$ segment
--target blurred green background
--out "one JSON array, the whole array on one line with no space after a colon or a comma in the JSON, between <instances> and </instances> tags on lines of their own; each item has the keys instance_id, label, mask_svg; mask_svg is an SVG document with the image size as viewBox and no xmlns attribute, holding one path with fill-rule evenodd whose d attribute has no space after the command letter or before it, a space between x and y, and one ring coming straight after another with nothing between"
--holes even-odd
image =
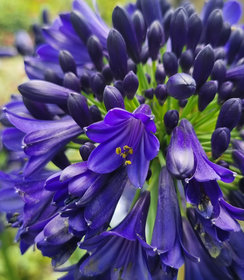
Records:
<instances>
[{"instance_id":1,"label":"blurred green background","mask_svg":"<svg viewBox=\"0 0 244 280\"><path fill-rule=\"evenodd\" d=\"M16 231L9 228L2 234L0 234L0 280L55 280L62 274L53 272L50 264L50 260L41 256L40 251L30 248L24 256L21 256L18 245L13 242ZM61 11L67 11L71 9L72 0L0 0L0 45L11 46L14 41L14 33L20 29L24 29L30 31L30 25L40 21L40 11L45 8L49 9L52 19ZM12 58L0 59L0 106L8 101L10 94L17 92L17 86L27 79L24 72L22 56ZM122 4L128 2L125 0L98 0L98 5L102 16L109 25L111 22L111 16L113 8L118 3ZM195 2L197 10L201 7L203 0ZM88 4L92 1L87 0Z\"/></svg>"}]
</instances>

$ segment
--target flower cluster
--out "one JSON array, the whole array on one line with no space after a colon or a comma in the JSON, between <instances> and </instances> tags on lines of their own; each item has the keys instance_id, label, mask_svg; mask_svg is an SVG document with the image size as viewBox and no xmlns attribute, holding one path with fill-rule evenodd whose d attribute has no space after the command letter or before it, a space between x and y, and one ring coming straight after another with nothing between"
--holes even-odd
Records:
<instances>
[{"instance_id":1,"label":"flower cluster","mask_svg":"<svg viewBox=\"0 0 244 280\"><path fill-rule=\"evenodd\" d=\"M33 55L25 53L25 70L30 80L20 85L18 89L21 95L13 96L11 101L4 106L1 120L5 127L2 133L2 143L7 150L10 163L7 172L1 172L0 211L6 213L7 221L19 230L16 237L23 254L31 246L36 246L44 256L49 256L56 271L68 272L59 279L67 280L95 279L136 280L176 279L180 269L184 266L185 280L206 279L244 279L244 235L238 220L244 220L244 115L243 111L244 61L244 29L239 22L242 12L240 3L235 0L208 0L199 16L192 4L186 0L180 7L175 8L165 0L139 0L124 7L117 6L113 11L112 18L113 28L108 27L100 16L96 6L92 9L82 0L74 0L72 12L60 14L51 25L48 21L43 28L43 42ZM70 266L59 267L75 256L77 261Z\"/></svg>"}]
</instances>

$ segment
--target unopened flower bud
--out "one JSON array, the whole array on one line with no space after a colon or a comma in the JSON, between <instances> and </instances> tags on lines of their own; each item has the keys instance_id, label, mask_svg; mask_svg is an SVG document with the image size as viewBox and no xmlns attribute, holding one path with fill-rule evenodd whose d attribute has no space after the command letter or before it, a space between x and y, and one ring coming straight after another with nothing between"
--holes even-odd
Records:
<instances>
[{"instance_id":1,"label":"unopened flower bud","mask_svg":"<svg viewBox=\"0 0 244 280\"><path fill-rule=\"evenodd\" d=\"M126 45L124 40L122 36L117 30L113 29L111 29L108 35L107 42L107 46L109 57L109 64L115 78L120 80L124 80L123 79L127 73L127 56Z\"/></svg>"},{"instance_id":2,"label":"unopened flower bud","mask_svg":"<svg viewBox=\"0 0 244 280\"><path fill-rule=\"evenodd\" d=\"M124 98L126 95L123 85L123 81L119 80L117 80L116 82L115 80L114 87L116 87Z\"/></svg>"},{"instance_id":3,"label":"unopened flower bud","mask_svg":"<svg viewBox=\"0 0 244 280\"><path fill-rule=\"evenodd\" d=\"M101 120L102 120L102 116L100 111L98 107L95 105L91 105L93 106L90 106L89 110L91 114L92 120L92 122L97 122Z\"/></svg>"},{"instance_id":4,"label":"unopened flower bud","mask_svg":"<svg viewBox=\"0 0 244 280\"><path fill-rule=\"evenodd\" d=\"M68 97L67 104L68 109L70 114L72 117L76 122L79 125L83 128L85 126L89 125L92 121L91 114L88 107L86 98L80 94L76 93L70 93Z\"/></svg>"},{"instance_id":5,"label":"unopened flower bud","mask_svg":"<svg viewBox=\"0 0 244 280\"><path fill-rule=\"evenodd\" d=\"M158 100L162 102L164 102L165 101L167 97L167 93L166 86L165 84L160 84L156 87L155 91L155 95Z\"/></svg>"},{"instance_id":6,"label":"unopened flower bud","mask_svg":"<svg viewBox=\"0 0 244 280\"><path fill-rule=\"evenodd\" d=\"M225 80L226 70L226 66L224 62L225 61L218 59L220 60L215 61L211 74L211 78L218 81L219 85Z\"/></svg>"},{"instance_id":7,"label":"unopened flower bud","mask_svg":"<svg viewBox=\"0 0 244 280\"><path fill-rule=\"evenodd\" d=\"M93 75L91 79L91 87L96 97L99 101L102 101L103 99L103 92L106 85L105 82L104 78L101 73L97 73Z\"/></svg>"},{"instance_id":8,"label":"unopened flower bud","mask_svg":"<svg viewBox=\"0 0 244 280\"><path fill-rule=\"evenodd\" d=\"M103 67L102 72L102 74L105 80L106 84L110 84L113 80L113 74L108 64L107 64Z\"/></svg>"},{"instance_id":9,"label":"unopened flower bud","mask_svg":"<svg viewBox=\"0 0 244 280\"><path fill-rule=\"evenodd\" d=\"M216 126L216 128L222 127L226 127L231 131L238 123L240 119L242 110L242 104L240 99L238 98L232 98L228 100L222 105L217 121Z\"/></svg>"},{"instance_id":10,"label":"unopened flower bud","mask_svg":"<svg viewBox=\"0 0 244 280\"><path fill-rule=\"evenodd\" d=\"M176 55L172 52L165 52L162 59L163 60L163 64L165 71L165 72L167 76L171 76L177 73L178 69L178 63Z\"/></svg>"},{"instance_id":11,"label":"unopened flower bud","mask_svg":"<svg viewBox=\"0 0 244 280\"><path fill-rule=\"evenodd\" d=\"M166 132L169 134L171 133L173 129L177 126L179 119L179 114L177 110L170 110L166 112L164 116L164 123L166 128Z\"/></svg>"},{"instance_id":12,"label":"unopened flower bud","mask_svg":"<svg viewBox=\"0 0 244 280\"><path fill-rule=\"evenodd\" d=\"M107 112L108 111L113 108L117 107L122 108L124 108L124 102L123 98L121 94L117 88L112 86L106 86L104 90L103 96L104 104L106 108Z\"/></svg>"},{"instance_id":13,"label":"unopened flower bud","mask_svg":"<svg viewBox=\"0 0 244 280\"><path fill-rule=\"evenodd\" d=\"M62 80L57 74L54 70L51 69L47 69L44 74L44 79L48 82L49 82L60 85L62 84Z\"/></svg>"},{"instance_id":14,"label":"unopened flower bud","mask_svg":"<svg viewBox=\"0 0 244 280\"><path fill-rule=\"evenodd\" d=\"M173 9L169 9L164 16L163 20L163 24L165 39L165 41L167 41L169 37L170 33L170 25L172 16L174 12Z\"/></svg>"},{"instance_id":15,"label":"unopened flower bud","mask_svg":"<svg viewBox=\"0 0 244 280\"><path fill-rule=\"evenodd\" d=\"M192 66L193 64L194 58L192 50L188 49L190 50L187 50L181 54L180 58L179 63L181 67L184 72L188 72Z\"/></svg>"},{"instance_id":16,"label":"unopened flower bud","mask_svg":"<svg viewBox=\"0 0 244 280\"><path fill-rule=\"evenodd\" d=\"M178 73L170 77L166 85L168 95L180 100L185 99L186 99L195 93L196 88L196 84L194 79L189 75L184 73Z\"/></svg>"},{"instance_id":17,"label":"unopened flower bud","mask_svg":"<svg viewBox=\"0 0 244 280\"><path fill-rule=\"evenodd\" d=\"M128 72L131 71L133 71L136 75L137 71L137 65L130 59L128 59L127 64Z\"/></svg>"},{"instance_id":18,"label":"unopened flower bud","mask_svg":"<svg viewBox=\"0 0 244 280\"><path fill-rule=\"evenodd\" d=\"M153 99L154 93L154 89L152 88L150 89L145 90L145 94L144 92L146 98L151 99Z\"/></svg>"},{"instance_id":19,"label":"unopened flower bud","mask_svg":"<svg viewBox=\"0 0 244 280\"><path fill-rule=\"evenodd\" d=\"M220 60L225 60L226 56L226 52L224 47L218 47L214 49L214 53L215 61Z\"/></svg>"},{"instance_id":20,"label":"unopened flower bud","mask_svg":"<svg viewBox=\"0 0 244 280\"><path fill-rule=\"evenodd\" d=\"M234 60L240 48L242 42L244 38L244 33L242 29L241 28L237 28L231 32L231 35L227 45L228 46L227 53L228 64L231 64Z\"/></svg>"},{"instance_id":21,"label":"unopened flower bud","mask_svg":"<svg viewBox=\"0 0 244 280\"><path fill-rule=\"evenodd\" d=\"M70 13L70 20L75 31L84 44L86 45L87 43L88 38L92 35L92 33L89 26L88 27L87 22L86 20L82 14L76 10Z\"/></svg>"},{"instance_id":22,"label":"unopened flower bud","mask_svg":"<svg viewBox=\"0 0 244 280\"><path fill-rule=\"evenodd\" d=\"M89 156L94 149L95 149L95 145L89 142L84 143L80 148L79 151L83 161L87 161L89 157Z\"/></svg>"},{"instance_id":23,"label":"unopened flower bud","mask_svg":"<svg viewBox=\"0 0 244 280\"><path fill-rule=\"evenodd\" d=\"M32 41L30 36L26 31L22 30L20 31L18 31L15 36L15 45L20 55L26 56L31 55L33 54L34 50L33 42Z\"/></svg>"},{"instance_id":24,"label":"unopened flower bud","mask_svg":"<svg viewBox=\"0 0 244 280\"><path fill-rule=\"evenodd\" d=\"M64 73L70 72L74 72L72 73L76 74L76 64L73 57L70 52L69 52L65 50L61 50L59 54L59 62L62 69Z\"/></svg>"},{"instance_id":25,"label":"unopened flower bud","mask_svg":"<svg viewBox=\"0 0 244 280\"><path fill-rule=\"evenodd\" d=\"M217 9L214 9L209 16L206 24L205 35L205 39L206 43L210 43L213 46L217 45L218 42L220 37L223 25L223 18L221 10Z\"/></svg>"},{"instance_id":26,"label":"unopened flower bud","mask_svg":"<svg viewBox=\"0 0 244 280\"><path fill-rule=\"evenodd\" d=\"M202 24L202 22L198 14L195 13L191 15L188 20L188 29L187 40L187 44L188 48L194 50L196 47L200 39L203 27Z\"/></svg>"},{"instance_id":27,"label":"unopened flower bud","mask_svg":"<svg viewBox=\"0 0 244 280\"><path fill-rule=\"evenodd\" d=\"M159 52L160 49L164 42L164 32L162 26L159 21L154 21L150 26L148 30L147 36L148 42L149 52L149 56L150 56L152 60L157 60L157 59Z\"/></svg>"},{"instance_id":28,"label":"unopened flower bud","mask_svg":"<svg viewBox=\"0 0 244 280\"><path fill-rule=\"evenodd\" d=\"M139 82L137 77L133 71L130 71L125 77L123 81L123 88L128 99L133 99L135 95L139 85Z\"/></svg>"},{"instance_id":29,"label":"unopened flower bud","mask_svg":"<svg viewBox=\"0 0 244 280\"><path fill-rule=\"evenodd\" d=\"M188 102L188 100L186 99L182 99L184 100L179 100L178 102L180 107L183 108L185 107Z\"/></svg>"},{"instance_id":30,"label":"unopened flower bud","mask_svg":"<svg viewBox=\"0 0 244 280\"><path fill-rule=\"evenodd\" d=\"M145 97L140 95L136 95L136 97L140 104L144 104L145 102Z\"/></svg>"},{"instance_id":31,"label":"unopened flower bud","mask_svg":"<svg viewBox=\"0 0 244 280\"><path fill-rule=\"evenodd\" d=\"M199 95L198 100L198 107L199 111L203 111L214 98L217 92L218 88L218 82L216 81L207 81L207 82L203 84L199 90L198 95Z\"/></svg>"},{"instance_id":32,"label":"unopened flower bud","mask_svg":"<svg viewBox=\"0 0 244 280\"><path fill-rule=\"evenodd\" d=\"M214 63L214 52L211 46L209 45L208 45L202 49L198 54L195 59L194 64L193 75L192 75L195 80L198 87L202 85L208 78L211 73Z\"/></svg>"},{"instance_id":33,"label":"unopened flower bud","mask_svg":"<svg viewBox=\"0 0 244 280\"><path fill-rule=\"evenodd\" d=\"M146 27L144 18L142 14L139 10L135 10L137 11L133 14L132 20L134 27L137 39L139 45L140 47L145 40L146 36Z\"/></svg>"},{"instance_id":34,"label":"unopened flower bud","mask_svg":"<svg viewBox=\"0 0 244 280\"><path fill-rule=\"evenodd\" d=\"M231 27L229 23L225 21L223 24L222 29L220 33L218 44L220 46L224 46L227 42L228 41L231 34Z\"/></svg>"},{"instance_id":35,"label":"unopened flower bud","mask_svg":"<svg viewBox=\"0 0 244 280\"><path fill-rule=\"evenodd\" d=\"M225 101L230 98L232 91L234 86L232 82L228 81L227 81L223 83L222 83L220 87L219 86L219 91L218 95L219 99L219 102Z\"/></svg>"},{"instance_id":36,"label":"unopened flower bud","mask_svg":"<svg viewBox=\"0 0 244 280\"><path fill-rule=\"evenodd\" d=\"M140 61L140 47L138 43L134 27L130 18L127 12L124 8L117 6L116 6L113 11L112 18L114 28L116 28L120 33L123 37L126 44L127 50L129 55L135 63L139 63Z\"/></svg>"},{"instance_id":37,"label":"unopened flower bud","mask_svg":"<svg viewBox=\"0 0 244 280\"><path fill-rule=\"evenodd\" d=\"M71 72L67 72L64 76L63 82L63 86L72 90L72 91L79 92L81 91L80 81L77 76L73 73Z\"/></svg>"},{"instance_id":38,"label":"unopened flower bud","mask_svg":"<svg viewBox=\"0 0 244 280\"><path fill-rule=\"evenodd\" d=\"M98 38L94 35L90 36L87 42L87 49L91 59L95 66L98 71L101 71L103 66L103 48Z\"/></svg>"},{"instance_id":39,"label":"unopened flower bud","mask_svg":"<svg viewBox=\"0 0 244 280\"><path fill-rule=\"evenodd\" d=\"M186 12L184 8L180 8L176 9L173 15L172 15L170 27L170 35L172 46L172 51L177 55L175 56L180 57L183 48L186 43L187 39L187 31L188 33L187 20L188 20Z\"/></svg>"},{"instance_id":40,"label":"unopened flower bud","mask_svg":"<svg viewBox=\"0 0 244 280\"><path fill-rule=\"evenodd\" d=\"M140 0L141 10L143 14L147 27L149 27L153 22L153 21L157 20L161 22L162 20L162 18L160 10L160 5L158 0L149 0L151 1L145 0Z\"/></svg>"},{"instance_id":41,"label":"unopened flower bud","mask_svg":"<svg viewBox=\"0 0 244 280\"><path fill-rule=\"evenodd\" d=\"M159 84L163 84L165 80L166 76L164 69L162 65L158 65L156 69L155 75L155 79L158 85Z\"/></svg>"},{"instance_id":42,"label":"unopened flower bud","mask_svg":"<svg viewBox=\"0 0 244 280\"><path fill-rule=\"evenodd\" d=\"M212 155L213 159L216 159L222 155L228 147L230 142L230 131L228 128L224 127L220 127L215 130L212 135L211 140Z\"/></svg>"},{"instance_id":43,"label":"unopened flower bud","mask_svg":"<svg viewBox=\"0 0 244 280\"><path fill-rule=\"evenodd\" d=\"M89 92L88 91L90 87L90 77L88 73L87 72L83 72L80 76L80 82L82 90L84 90L85 92Z\"/></svg>"}]
</instances>

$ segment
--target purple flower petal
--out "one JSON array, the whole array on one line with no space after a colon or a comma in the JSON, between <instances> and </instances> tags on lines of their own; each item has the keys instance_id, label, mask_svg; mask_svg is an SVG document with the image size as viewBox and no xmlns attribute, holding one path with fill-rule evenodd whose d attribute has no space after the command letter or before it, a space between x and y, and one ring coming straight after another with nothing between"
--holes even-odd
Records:
<instances>
[{"instance_id":1,"label":"purple flower petal","mask_svg":"<svg viewBox=\"0 0 244 280\"><path fill-rule=\"evenodd\" d=\"M232 25L237 24L241 17L242 13L242 6L240 2L238 1L233 0L229 0L225 2L223 9L223 16L224 20L230 23L230 25Z\"/></svg>"}]
</instances>

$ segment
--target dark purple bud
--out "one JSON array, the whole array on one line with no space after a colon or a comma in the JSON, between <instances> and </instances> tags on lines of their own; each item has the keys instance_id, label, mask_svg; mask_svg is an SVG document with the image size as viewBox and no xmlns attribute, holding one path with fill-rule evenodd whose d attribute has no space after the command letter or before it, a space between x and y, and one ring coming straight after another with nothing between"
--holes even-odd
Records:
<instances>
[{"instance_id":1,"label":"dark purple bud","mask_svg":"<svg viewBox=\"0 0 244 280\"><path fill-rule=\"evenodd\" d=\"M102 70L102 74L105 80L106 84L110 84L113 80L113 74L109 66L110 65L105 65Z\"/></svg>"},{"instance_id":2,"label":"dark purple bud","mask_svg":"<svg viewBox=\"0 0 244 280\"><path fill-rule=\"evenodd\" d=\"M125 77L123 81L123 88L126 95L128 99L133 99L135 95L139 85L139 83L138 79L136 75L133 71L130 71Z\"/></svg>"},{"instance_id":3,"label":"dark purple bud","mask_svg":"<svg viewBox=\"0 0 244 280\"><path fill-rule=\"evenodd\" d=\"M220 46L224 46L227 42L229 39L231 32L231 27L229 23L225 21L223 24L222 29L220 33L218 44Z\"/></svg>"},{"instance_id":4,"label":"dark purple bud","mask_svg":"<svg viewBox=\"0 0 244 280\"><path fill-rule=\"evenodd\" d=\"M203 27L202 22L198 14L195 13L191 15L188 20L188 24L187 43L187 47L190 49L194 50L196 47L200 39L202 32Z\"/></svg>"},{"instance_id":5,"label":"dark purple bud","mask_svg":"<svg viewBox=\"0 0 244 280\"><path fill-rule=\"evenodd\" d=\"M163 84L165 80L166 76L164 69L162 65L158 65L156 69L155 75L155 79L158 85L159 84Z\"/></svg>"},{"instance_id":6,"label":"dark purple bud","mask_svg":"<svg viewBox=\"0 0 244 280\"><path fill-rule=\"evenodd\" d=\"M86 142L85 144L80 147L79 151L83 161L87 161L89 157L89 156L94 149L95 149L95 145L89 142Z\"/></svg>"},{"instance_id":7,"label":"dark purple bud","mask_svg":"<svg viewBox=\"0 0 244 280\"><path fill-rule=\"evenodd\" d=\"M178 63L176 55L172 52L165 52L162 59L165 72L167 76L171 76L177 73L178 71Z\"/></svg>"},{"instance_id":8,"label":"dark purple bud","mask_svg":"<svg viewBox=\"0 0 244 280\"><path fill-rule=\"evenodd\" d=\"M244 193L244 177L242 178L241 178L238 184L239 184L239 187L242 193Z\"/></svg>"},{"instance_id":9,"label":"dark purple bud","mask_svg":"<svg viewBox=\"0 0 244 280\"><path fill-rule=\"evenodd\" d=\"M80 94L74 93L70 93L67 101L67 105L69 112L69 113L78 125L82 128L90 124L91 124L92 120L91 114L88 107L86 98Z\"/></svg>"},{"instance_id":10,"label":"dark purple bud","mask_svg":"<svg viewBox=\"0 0 244 280\"><path fill-rule=\"evenodd\" d=\"M148 48L147 46L143 46L142 49L140 57L141 62L144 64L146 63L149 57L149 53Z\"/></svg>"},{"instance_id":11,"label":"dark purple bud","mask_svg":"<svg viewBox=\"0 0 244 280\"><path fill-rule=\"evenodd\" d=\"M220 59L225 60L226 56L226 52L224 48L222 47L217 47L219 48L215 48L214 51L215 60L219 60Z\"/></svg>"},{"instance_id":12,"label":"dark purple bud","mask_svg":"<svg viewBox=\"0 0 244 280\"><path fill-rule=\"evenodd\" d=\"M228 128L224 127L220 127L215 130L212 135L211 140L212 155L213 159L216 159L220 157L225 151L228 147L230 142L230 131Z\"/></svg>"},{"instance_id":13,"label":"dark purple bud","mask_svg":"<svg viewBox=\"0 0 244 280\"><path fill-rule=\"evenodd\" d=\"M59 151L52 159L52 161L58 168L63 169L64 169L70 165L70 163L67 157L63 151Z\"/></svg>"},{"instance_id":14,"label":"dark purple bud","mask_svg":"<svg viewBox=\"0 0 244 280\"><path fill-rule=\"evenodd\" d=\"M187 13L188 17L189 17L196 12L195 9L194 5L192 3L188 2L184 2L182 5Z\"/></svg>"},{"instance_id":15,"label":"dark purple bud","mask_svg":"<svg viewBox=\"0 0 244 280\"><path fill-rule=\"evenodd\" d=\"M180 58L179 63L183 71L184 72L188 72L192 66L193 65L194 57L192 50L188 49L190 50L187 50L181 54Z\"/></svg>"},{"instance_id":16,"label":"dark purple bud","mask_svg":"<svg viewBox=\"0 0 244 280\"><path fill-rule=\"evenodd\" d=\"M153 21L157 20L161 22L162 20L161 12L160 9L160 5L158 0L149 0L151 1L145 0L140 0L141 10L145 20L147 26L149 27L152 23Z\"/></svg>"},{"instance_id":17,"label":"dark purple bud","mask_svg":"<svg viewBox=\"0 0 244 280\"><path fill-rule=\"evenodd\" d=\"M180 57L183 48L187 41L188 26L187 25L188 18L186 12L184 8L180 8L176 9L173 15L172 15L170 27L170 35L172 47L172 51L176 54L177 57Z\"/></svg>"},{"instance_id":18,"label":"dark purple bud","mask_svg":"<svg viewBox=\"0 0 244 280\"><path fill-rule=\"evenodd\" d=\"M93 63L98 71L101 71L103 66L103 48L98 38L95 35L91 35L93 36L90 36L87 42L87 49L91 59Z\"/></svg>"},{"instance_id":19,"label":"dark purple bud","mask_svg":"<svg viewBox=\"0 0 244 280\"><path fill-rule=\"evenodd\" d=\"M159 21L154 21L150 26L148 30L147 37L148 41L148 45L149 55L150 56L152 60L157 60L157 59L159 52L160 49L164 42L164 32L162 26Z\"/></svg>"},{"instance_id":20,"label":"dark purple bud","mask_svg":"<svg viewBox=\"0 0 244 280\"><path fill-rule=\"evenodd\" d=\"M213 68L214 62L214 52L211 46L209 45L207 45L200 51L196 57L194 62L193 77L195 79L197 86L198 87L202 85L208 78Z\"/></svg>"},{"instance_id":21,"label":"dark purple bud","mask_svg":"<svg viewBox=\"0 0 244 280\"><path fill-rule=\"evenodd\" d=\"M231 32L231 35L227 45L227 58L228 64L231 64L234 60L236 56L237 55L240 48L240 46L244 38L244 34L242 29L238 28Z\"/></svg>"},{"instance_id":22,"label":"dark purple bud","mask_svg":"<svg viewBox=\"0 0 244 280\"><path fill-rule=\"evenodd\" d=\"M20 54L24 56L31 55L33 54L34 50L33 42L32 42L31 38L27 32L23 30L19 31L18 31L15 36L15 45L19 53Z\"/></svg>"},{"instance_id":23,"label":"dark purple bud","mask_svg":"<svg viewBox=\"0 0 244 280\"><path fill-rule=\"evenodd\" d=\"M177 125L179 120L179 114L177 110L170 110L166 112L164 116L164 122L166 129L166 131L169 135Z\"/></svg>"},{"instance_id":24,"label":"dark purple bud","mask_svg":"<svg viewBox=\"0 0 244 280\"><path fill-rule=\"evenodd\" d=\"M98 100L101 101L103 100L103 92L106 85L103 75L100 73L95 73L91 78L91 82L90 82L92 90Z\"/></svg>"},{"instance_id":25,"label":"dark purple bud","mask_svg":"<svg viewBox=\"0 0 244 280\"><path fill-rule=\"evenodd\" d=\"M144 94L146 98L151 99L153 99L154 93L154 89L153 88L145 90Z\"/></svg>"},{"instance_id":26,"label":"dark purple bud","mask_svg":"<svg viewBox=\"0 0 244 280\"><path fill-rule=\"evenodd\" d=\"M164 19L164 16L166 13L171 7L170 3L166 0L159 0L160 5L161 9L161 13L163 16Z\"/></svg>"},{"instance_id":27,"label":"dark purple bud","mask_svg":"<svg viewBox=\"0 0 244 280\"><path fill-rule=\"evenodd\" d=\"M144 97L140 95L136 95L136 97L140 104L144 104L145 102L145 98Z\"/></svg>"},{"instance_id":28,"label":"dark purple bud","mask_svg":"<svg viewBox=\"0 0 244 280\"><path fill-rule=\"evenodd\" d=\"M155 90L155 95L158 100L162 102L164 102L165 101L167 97L167 93L166 86L165 84L161 84L157 86Z\"/></svg>"},{"instance_id":29,"label":"dark purple bud","mask_svg":"<svg viewBox=\"0 0 244 280\"><path fill-rule=\"evenodd\" d=\"M26 107L31 114L37 119L45 120L49 120L53 119L53 117L50 113L46 104L44 103L37 102L23 97L23 102Z\"/></svg>"},{"instance_id":30,"label":"dark purple bud","mask_svg":"<svg viewBox=\"0 0 244 280\"><path fill-rule=\"evenodd\" d=\"M47 69L44 74L44 79L49 82L60 85L62 84L62 80L57 74L54 70L50 69Z\"/></svg>"},{"instance_id":31,"label":"dark purple bud","mask_svg":"<svg viewBox=\"0 0 244 280\"><path fill-rule=\"evenodd\" d=\"M82 90L84 90L86 92L89 90L90 86L90 77L88 73L87 72L83 72L80 76L80 82Z\"/></svg>"},{"instance_id":32,"label":"dark purple bud","mask_svg":"<svg viewBox=\"0 0 244 280\"><path fill-rule=\"evenodd\" d=\"M46 25L50 24L51 20L50 22L50 17L49 10L47 9L43 9L42 12L42 22L45 26Z\"/></svg>"},{"instance_id":33,"label":"dark purple bud","mask_svg":"<svg viewBox=\"0 0 244 280\"><path fill-rule=\"evenodd\" d=\"M130 18L127 12L124 8L118 6L117 5L113 11L112 18L114 28L116 28L124 38L127 48L128 53L129 55L135 63L139 63L140 61L140 47L138 42L137 39L134 27Z\"/></svg>"},{"instance_id":34,"label":"dark purple bud","mask_svg":"<svg viewBox=\"0 0 244 280\"><path fill-rule=\"evenodd\" d=\"M108 111L113 108L117 107L125 109L124 108L124 101L122 96L120 92L116 87L110 86L106 86L104 90L103 97L104 101L104 105L105 105L107 111Z\"/></svg>"},{"instance_id":35,"label":"dark purple bud","mask_svg":"<svg viewBox=\"0 0 244 280\"><path fill-rule=\"evenodd\" d=\"M134 27L137 39L139 45L140 47L145 40L146 36L146 26L144 18L142 14L138 9L133 15L132 20Z\"/></svg>"},{"instance_id":36,"label":"dark purple bud","mask_svg":"<svg viewBox=\"0 0 244 280\"><path fill-rule=\"evenodd\" d=\"M92 33L88 25L87 26L87 21L83 16L83 15L76 10L77 11L72 11L70 14L70 19L73 27L75 31L79 37L83 42L86 46L88 38L92 35Z\"/></svg>"},{"instance_id":37,"label":"dark purple bud","mask_svg":"<svg viewBox=\"0 0 244 280\"><path fill-rule=\"evenodd\" d=\"M123 97L127 96L126 95L126 94L123 87L123 81L119 80L117 81L115 81L114 86L115 87L119 90Z\"/></svg>"},{"instance_id":38,"label":"dark purple bud","mask_svg":"<svg viewBox=\"0 0 244 280\"><path fill-rule=\"evenodd\" d=\"M93 106L90 106L89 110L91 114L92 120L92 122L96 122L102 120L102 116L100 111L98 107L95 105L91 105Z\"/></svg>"},{"instance_id":39,"label":"dark purple bud","mask_svg":"<svg viewBox=\"0 0 244 280\"><path fill-rule=\"evenodd\" d=\"M147 73L145 73L146 79L147 77L148 84L152 83L151 82L151 76Z\"/></svg>"},{"instance_id":40,"label":"dark purple bud","mask_svg":"<svg viewBox=\"0 0 244 280\"><path fill-rule=\"evenodd\" d=\"M216 129L220 127L226 127L231 131L238 123L240 119L242 110L242 104L240 99L238 98L232 98L228 100L222 105L216 124Z\"/></svg>"},{"instance_id":41,"label":"dark purple bud","mask_svg":"<svg viewBox=\"0 0 244 280\"><path fill-rule=\"evenodd\" d=\"M80 81L77 76L73 73L71 72L69 72L64 75L63 86L72 90L72 91L79 92L81 91Z\"/></svg>"},{"instance_id":42,"label":"dark purple bud","mask_svg":"<svg viewBox=\"0 0 244 280\"><path fill-rule=\"evenodd\" d=\"M198 94L198 107L199 111L203 111L214 98L217 92L218 88L218 82L216 81L206 81L200 88Z\"/></svg>"},{"instance_id":43,"label":"dark purple bud","mask_svg":"<svg viewBox=\"0 0 244 280\"><path fill-rule=\"evenodd\" d=\"M177 101L179 102L179 106L182 108L184 108L186 105L188 101L189 100L186 99L182 100Z\"/></svg>"},{"instance_id":44,"label":"dark purple bud","mask_svg":"<svg viewBox=\"0 0 244 280\"><path fill-rule=\"evenodd\" d=\"M34 24L30 27L32 27L32 31L34 35L35 46L37 47L38 46L45 43L45 40L43 35L41 26L37 25L39 24Z\"/></svg>"},{"instance_id":45,"label":"dark purple bud","mask_svg":"<svg viewBox=\"0 0 244 280\"><path fill-rule=\"evenodd\" d=\"M212 11L216 9L222 9L224 4L223 0L209 0L209 1L205 3L203 10L204 11L203 16L203 23L206 24L208 18Z\"/></svg>"},{"instance_id":46,"label":"dark purple bud","mask_svg":"<svg viewBox=\"0 0 244 280\"><path fill-rule=\"evenodd\" d=\"M225 80L226 70L226 66L224 61L219 59L220 60L215 61L211 74L211 79L213 80L217 80L219 84L219 85Z\"/></svg>"},{"instance_id":47,"label":"dark purple bud","mask_svg":"<svg viewBox=\"0 0 244 280\"><path fill-rule=\"evenodd\" d=\"M117 30L113 29L111 29L108 35L107 42L107 46L109 57L109 64L112 71L116 79L123 80L123 79L127 73L127 56L126 45L124 40L122 36Z\"/></svg>"},{"instance_id":48,"label":"dark purple bud","mask_svg":"<svg viewBox=\"0 0 244 280\"><path fill-rule=\"evenodd\" d=\"M22 95L23 96L29 99L34 101L48 103L62 105L66 105L68 96L70 92L70 90L66 88L49 82L38 80L32 80L22 84L18 87L18 89Z\"/></svg>"},{"instance_id":49,"label":"dark purple bud","mask_svg":"<svg viewBox=\"0 0 244 280\"><path fill-rule=\"evenodd\" d=\"M76 64L73 57L71 53L65 50L63 50L59 52L59 63L64 73L70 72L74 72L72 73L76 74Z\"/></svg>"},{"instance_id":50,"label":"dark purple bud","mask_svg":"<svg viewBox=\"0 0 244 280\"><path fill-rule=\"evenodd\" d=\"M170 25L172 16L174 12L173 9L169 9L164 16L163 21L163 25L165 37L165 41L167 41L169 37L170 33Z\"/></svg>"},{"instance_id":51,"label":"dark purple bud","mask_svg":"<svg viewBox=\"0 0 244 280\"><path fill-rule=\"evenodd\" d=\"M133 71L136 75L137 71L137 67L135 63L130 59L128 59L127 64L128 71Z\"/></svg>"},{"instance_id":52,"label":"dark purple bud","mask_svg":"<svg viewBox=\"0 0 244 280\"><path fill-rule=\"evenodd\" d=\"M218 9L214 9L209 16L206 24L205 35L205 39L206 43L210 43L212 46L216 46L219 40L221 33L223 25L223 20L222 11Z\"/></svg>"},{"instance_id":53,"label":"dark purple bud","mask_svg":"<svg viewBox=\"0 0 244 280\"><path fill-rule=\"evenodd\" d=\"M195 93L196 89L196 85L195 81L190 75L183 73L178 73L170 77L166 85L167 90L167 94L179 100L183 100L186 99Z\"/></svg>"},{"instance_id":54,"label":"dark purple bud","mask_svg":"<svg viewBox=\"0 0 244 280\"><path fill-rule=\"evenodd\" d=\"M233 83L229 81L225 81L227 82L222 83L219 88L218 96L219 98L219 102L224 101L225 101L230 98L233 88Z\"/></svg>"}]
</instances>

